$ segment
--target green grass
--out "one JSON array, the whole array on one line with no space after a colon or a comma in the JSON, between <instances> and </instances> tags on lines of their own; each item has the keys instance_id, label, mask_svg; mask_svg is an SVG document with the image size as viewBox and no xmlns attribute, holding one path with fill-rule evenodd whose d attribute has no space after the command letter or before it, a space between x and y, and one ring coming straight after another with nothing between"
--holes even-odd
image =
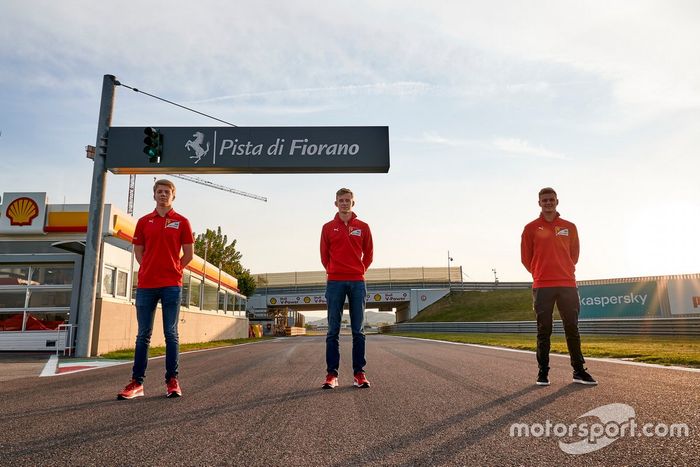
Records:
<instances>
[{"instance_id":1,"label":"green grass","mask_svg":"<svg viewBox=\"0 0 700 467\"><path fill-rule=\"evenodd\" d=\"M530 289L517 290L509 290L452 292L419 313L411 322L449 322L454 321L458 322L477 321L531 321L536 319L532 307L532 293ZM555 319L559 319L558 312L555 312Z\"/></svg>"},{"instance_id":2,"label":"green grass","mask_svg":"<svg viewBox=\"0 0 700 467\"><path fill-rule=\"evenodd\" d=\"M651 363L666 365L677 365L700 368L700 338L665 336L619 336L583 335L582 340L582 350L585 357L597 357L620 358L638 362ZM498 346L531 351L536 351L536 336L527 334L494 334L448 333L412 333L400 332L392 335L442 340L467 343ZM564 335L552 335L551 344L551 353L568 354Z\"/></svg>"},{"instance_id":3,"label":"green grass","mask_svg":"<svg viewBox=\"0 0 700 467\"><path fill-rule=\"evenodd\" d=\"M271 337L264 336L261 338L248 338L221 340L206 342L196 343L180 344L180 352L223 347L241 344L249 342L271 339ZM129 349L124 349L115 351L100 355L101 358L110 359L124 359L126 360L134 358L134 348ZM165 347L149 347L149 357L155 357L165 355Z\"/></svg>"}]
</instances>

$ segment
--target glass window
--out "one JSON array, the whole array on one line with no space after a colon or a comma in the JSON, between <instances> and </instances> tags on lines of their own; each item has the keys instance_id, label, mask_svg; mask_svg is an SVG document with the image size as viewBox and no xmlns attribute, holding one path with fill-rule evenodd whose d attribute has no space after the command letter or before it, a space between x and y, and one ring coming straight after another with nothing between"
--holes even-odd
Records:
<instances>
[{"instance_id":1,"label":"glass window","mask_svg":"<svg viewBox=\"0 0 700 467\"><path fill-rule=\"evenodd\" d=\"M37 331L56 330L60 324L67 322L68 317L68 313L28 313L25 329L27 331Z\"/></svg>"},{"instance_id":2,"label":"glass window","mask_svg":"<svg viewBox=\"0 0 700 467\"><path fill-rule=\"evenodd\" d=\"M131 299L135 301L137 292L138 284L138 272L139 271L135 270L134 271L131 278L131 290L132 292Z\"/></svg>"},{"instance_id":3,"label":"glass window","mask_svg":"<svg viewBox=\"0 0 700 467\"><path fill-rule=\"evenodd\" d=\"M109 295L114 295L114 286L115 272L116 272L115 268L109 267L104 267L103 271L102 284L102 293Z\"/></svg>"},{"instance_id":4,"label":"glass window","mask_svg":"<svg viewBox=\"0 0 700 467\"><path fill-rule=\"evenodd\" d=\"M127 295L128 273L124 271L119 270L117 271L116 290L116 295L122 297L126 297Z\"/></svg>"},{"instance_id":5,"label":"glass window","mask_svg":"<svg viewBox=\"0 0 700 467\"><path fill-rule=\"evenodd\" d=\"M26 289L20 290L0 290L0 308L21 308L25 307Z\"/></svg>"},{"instance_id":6,"label":"glass window","mask_svg":"<svg viewBox=\"0 0 700 467\"><path fill-rule=\"evenodd\" d=\"M204 302L204 306L201 308L208 310L217 310L218 306L218 294L217 287L211 284L205 283Z\"/></svg>"},{"instance_id":7,"label":"glass window","mask_svg":"<svg viewBox=\"0 0 700 467\"><path fill-rule=\"evenodd\" d=\"M190 306L200 307L200 299L201 279L195 277L191 277L190 284L190 300L189 302Z\"/></svg>"},{"instance_id":8,"label":"glass window","mask_svg":"<svg viewBox=\"0 0 700 467\"><path fill-rule=\"evenodd\" d=\"M218 310L225 311L225 303L226 293L223 291L219 291L218 298Z\"/></svg>"},{"instance_id":9,"label":"glass window","mask_svg":"<svg viewBox=\"0 0 700 467\"><path fill-rule=\"evenodd\" d=\"M246 299L245 299L241 296L237 296L236 298L237 310L240 311L245 311L246 307Z\"/></svg>"},{"instance_id":10,"label":"glass window","mask_svg":"<svg viewBox=\"0 0 700 467\"><path fill-rule=\"evenodd\" d=\"M24 313L20 313L4 314L0 313L0 331L21 331L24 317Z\"/></svg>"},{"instance_id":11,"label":"glass window","mask_svg":"<svg viewBox=\"0 0 700 467\"><path fill-rule=\"evenodd\" d=\"M27 284L29 272L29 266L13 265L0 265L0 285L23 285Z\"/></svg>"},{"instance_id":12,"label":"glass window","mask_svg":"<svg viewBox=\"0 0 700 467\"><path fill-rule=\"evenodd\" d=\"M69 307L71 298L72 290L52 290L30 289L29 294L29 307Z\"/></svg>"},{"instance_id":13,"label":"glass window","mask_svg":"<svg viewBox=\"0 0 700 467\"><path fill-rule=\"evenodd\" d=\"M190 274L188 271L184 271L183 276L183 282L182 289L180 305L184 307L189 307L189 297L188 297L190 286Z\"/></svg>"},{"instance_id":14,"label":"glass window","mask_svg":"<svg viewBox=\"0 0 700 467\"><path fill-rule=\"evenodd\" d=\"M229 311L234 311L235 307L235 295L231 293L227 293L227 299L226 310Z\"/></svg>"},{"instance_id":15,"label":"glass window","mask_svg":"<svg viewBox=\"0 0 700 467\"><path fill-rule=\"evenodd\" d=\"M36 265L32 267L30 280L33 285L73 285L73 275L74 269L73 264L56 264L54 265Z\"/></svg>"}]
</instances>

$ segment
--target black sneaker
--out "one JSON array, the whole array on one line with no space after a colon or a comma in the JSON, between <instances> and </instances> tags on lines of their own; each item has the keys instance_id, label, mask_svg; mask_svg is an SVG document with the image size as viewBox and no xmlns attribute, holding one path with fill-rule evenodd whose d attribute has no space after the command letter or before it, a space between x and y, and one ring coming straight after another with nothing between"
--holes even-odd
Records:
<instances>
[{"instance_id":1,"label":"black sneaker","mask_svg":"<svg viewBox=\"0 0 700 467\"><path fill-rule=\"evenodd\" d=\"M550 382L548 376L548 372L541 369L538 373L536 384L542 386L546 386L550 385Z\"/></svg>"},{"instance_id":2,"label":"black sneaker","mask_svg":"<svg viewBox=\"0 0 700 467\"><path fill-rule=\"evenodd\" d=\"M576 383L588 385L598 385L597 381L587 372L585 368L581 368L583 369L573 371L573 382Z\"/></svg>"}]
</instances>

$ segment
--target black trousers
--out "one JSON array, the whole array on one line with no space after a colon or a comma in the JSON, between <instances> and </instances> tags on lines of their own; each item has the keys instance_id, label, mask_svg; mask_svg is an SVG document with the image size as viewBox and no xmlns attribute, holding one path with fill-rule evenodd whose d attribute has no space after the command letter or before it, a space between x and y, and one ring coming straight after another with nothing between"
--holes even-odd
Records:
<instances>
[{"instance_id":1,"label":"black trousers","mask_svg":"<svg viewBox=\"0 0 700 467\"><path fill-rule=\"evenodd\" d=\"M578 319L580 308L578 292L576 287L546 287L533 289L533 306L537 319L537 358L539 369L549 370L549 361L550 345L553 323L553 311L555 303L559 311L563 324L572 367L576 370L582 369L585 362L581 350L581 342L578 327Z\"/></svg>"}]
</instances>

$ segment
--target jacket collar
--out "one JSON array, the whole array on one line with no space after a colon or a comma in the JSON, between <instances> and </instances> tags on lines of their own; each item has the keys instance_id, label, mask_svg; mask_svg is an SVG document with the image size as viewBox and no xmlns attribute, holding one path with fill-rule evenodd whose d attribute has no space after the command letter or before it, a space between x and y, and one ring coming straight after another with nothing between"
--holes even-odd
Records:
<instances>
[{"instance_id":1,"label":"jacket collar","mask_svg":"<svg viewBox=\"0 0 700 467\"><path fill-rule=\"evenodd\" d=\"M555 217L553 221L557 220L560 216L560 214L558 211L555 213ZM541 212L539 218L544 221L546 222L548 221L544 218L544 214L542 213Z\"/></svg>"},{"instance_id":2,"label":"jacket collar","mask_svg":"<svg viewBox=\"0 0 700 467\"><path fill-rule=\"evenodd\" d=\"M166 214L164 217L168 218L172 218L179 214L177 214L174 209L175 208L171 208ZM149 218L153 218L160 217L160 216L158 212L154 207L154 209L151 213L147 214L148 219Z\"/></svg>"},{"instance_id":3,"label":"jacket collar","mask_svg":"<svg viewBox=\"0 0 700 467\"><path fill-rule=\"evenodd\" d=\"M354 213L356 212L351 212L351 217L349 221L348 221L349 223L353 221L353 220L357 218L357 215ZM345 223L340 219L339 213L336 213L334 219L337 222Z\"/></svg>"}]
</instances>

